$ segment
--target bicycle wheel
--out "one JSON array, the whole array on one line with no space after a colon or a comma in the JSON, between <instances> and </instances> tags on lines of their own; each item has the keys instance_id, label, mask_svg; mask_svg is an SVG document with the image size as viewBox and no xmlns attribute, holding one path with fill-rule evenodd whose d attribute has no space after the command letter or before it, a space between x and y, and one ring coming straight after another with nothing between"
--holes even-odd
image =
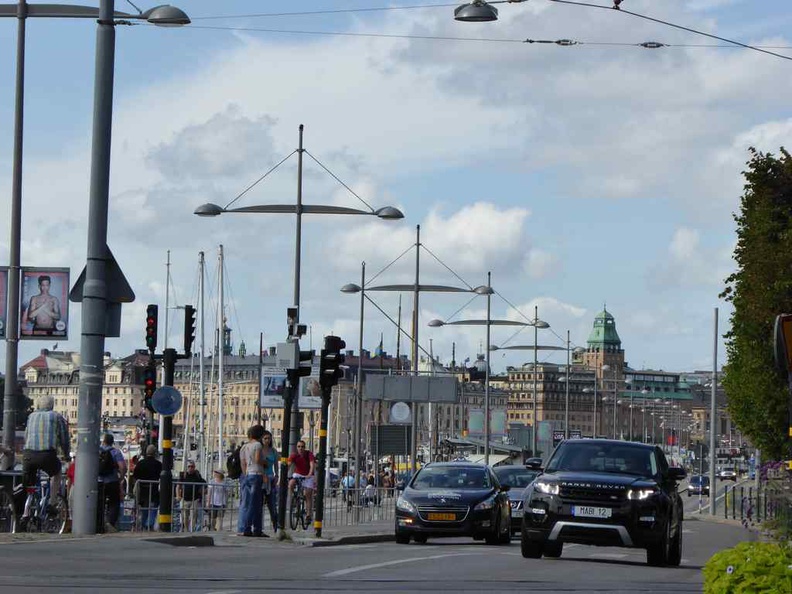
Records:
<instances>
[{"instance_id":1,"label":"bicycle wheel","mask_svg":"<svg viewBox=\"0 0 792 594\"><path fill-rule=\"evenodd\" d=\"M0 533L11 533L15 532L16 526L16 517L13 498L5 489L0 489Z\"/></svg>"},{"instance_id":2,"label":"bicycle wheel","mask_svg":"<svg viewBox=\"0 0 792 594\"><path fill-rule=\"evenodd\" d=\"M300 498L300 517L302 528L306 531L309 527L311 522L309 520L306 509L305 504L306 503L304 498Z\"/></svg>"},{"instance_id":3,"label":"bicycle wheel","mask_svg":"<svg viewBox=\"0 0 792 594\"><path fill-rule=\"evenodd\" d=\"M67 525L68 517L68 505L66 499L59 494L54 501L50 505L51 509L42 511L41 524L41 531L53 534L63 534Z\"/></svg>"},{"instance_id":4,"label":"bicycle wheel","mask_svg":"<svg viewBox=\"0 0 792 594\"><path fill-rule=\"evenodd\" d=\"M294 495L291 500L289 518L290 522L290 526L292 530L296 530L298 525L299 520L300 504L300 498Z\"/></svg>"},{"instance_id":5,"label":"bicycle wheel","mask_svg":"<svg viewBox=\"0 0 792 594\"><path fill-rule=\"evenodd\" d=\"M30 503L28 508L27 504L29 516L28 518L23 518L22 530L31 533L41 532L40 518L39 513L40 513L41 497L38 491L30 493L28 497Z\"/></svg>"}]
</instances>

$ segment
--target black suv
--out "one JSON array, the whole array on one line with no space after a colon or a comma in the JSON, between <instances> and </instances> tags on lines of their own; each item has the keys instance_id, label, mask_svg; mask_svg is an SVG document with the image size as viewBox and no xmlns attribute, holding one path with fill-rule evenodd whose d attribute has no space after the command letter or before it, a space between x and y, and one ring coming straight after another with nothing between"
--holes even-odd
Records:
<instances>
[{"instance_id":1,"label":"black suv","mask_svg":"<svg viewBox=\"0 0 792 594\"><path fill-rule=\"evenodd\" d=\"M681 562L683 506L676 484L685 477L685 469L670 467L662 450L654 445L597 439L576 439L562 442L553 453L542 473L525 492L521 545L522 556L527 558L560 557L564 542L592 545L646 548L647 563L656 566L668 565L677 566ZM541 459L530 459L527 465L541 470Z\"/></svg>"}]
</instances>

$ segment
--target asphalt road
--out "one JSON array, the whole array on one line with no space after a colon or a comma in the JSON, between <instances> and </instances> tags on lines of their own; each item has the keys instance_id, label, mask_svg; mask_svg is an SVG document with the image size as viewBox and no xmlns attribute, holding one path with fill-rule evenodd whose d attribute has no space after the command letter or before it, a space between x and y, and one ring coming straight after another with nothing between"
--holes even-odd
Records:
<instances>
[{"instance_id":1,"label":"asphalt road","mask_svg":"<svg viewBox=\"0 0 792 594\"><path fill-rule=\"evenodd\" d=\"M657 568L646 566L644 550L566 545L561 559L523 560L517 539L507 546L490 546L467 539L430 540L427 545L384 543L315 548L279 543L264 539L243 539L226 546L187 548L111 536L41 542L0 544L0 591L19 593L46 592L110 592L115 593L178 592L224 594L255 591L344 592L471 592L494 591L650 593L702 591L701 567L714 552L752 538L752 534L737 526L706 521L686 521L682 565L678 568Z\"/></svg>"}]
</instances>

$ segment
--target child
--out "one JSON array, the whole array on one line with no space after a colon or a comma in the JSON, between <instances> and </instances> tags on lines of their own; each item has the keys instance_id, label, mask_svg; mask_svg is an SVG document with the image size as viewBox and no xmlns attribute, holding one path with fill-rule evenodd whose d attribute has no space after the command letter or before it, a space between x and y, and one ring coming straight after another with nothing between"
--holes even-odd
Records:
<instances>
[{"instance_id":1,"label":"child","mask_svg":"<svg viewBox=\"0 0 792 594\"><path fill-rule=\"evenodd\" d=\"M228 487L225 481L224 473L220 470L214 470L212 479L208 486L208 506L210 510L210 529L217 531L221 530L222 521L227 503L228 497Z\"/></svg>"}]
</instances>

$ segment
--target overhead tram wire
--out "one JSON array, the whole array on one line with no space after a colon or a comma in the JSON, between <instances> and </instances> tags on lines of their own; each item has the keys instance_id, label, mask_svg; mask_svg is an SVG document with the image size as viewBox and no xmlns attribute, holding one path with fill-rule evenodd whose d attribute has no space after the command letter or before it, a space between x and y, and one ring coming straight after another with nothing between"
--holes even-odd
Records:
<instances>
[{"instance_id":1,"label":"overhead tram wire","mask_svg":"<svg viewBox=\"0 0 792 594\"><path fill-rule=\"evenodd\" d=\"M495 38L484 38L449 36L372 33L310 30L275 29L271 28L206 26L196 25L191 25L191 30L195 29L240 32L282 34L289 35L356 37L366 38L399 39L426 41L462 42L485 43L543 45L554 45L562 47L634 47L646 49L677 48L699 49L703 48L722 49L751 49L792 61L792 57L764 50L769 49L792 49L792 46L771 46L749 45L724 39L725 44L676 44L653 41L635 42L600 41L586 41L567 39L546 40L529 38L523 39ZM723 39L716 36L700 33L718 39Z\"/></svg>"},{"instance_id":2,"label":"overhead tram wire","mask_svg":"<svg viewBox=\"0 0 792 594\"><path fill-rule=\"evenodd\" d=\"M281 12L275 13L264 13L240 15L217 15L201 17L191 17L191 21L202 20L218 20L238 18L263 18L330 15L360 13L389 12L403 10L444 8L451 8L457 6L457 3L445 3L441 4L390 6L345 9L334 9L307 11Z\"/></svg>"}]
</instances>

